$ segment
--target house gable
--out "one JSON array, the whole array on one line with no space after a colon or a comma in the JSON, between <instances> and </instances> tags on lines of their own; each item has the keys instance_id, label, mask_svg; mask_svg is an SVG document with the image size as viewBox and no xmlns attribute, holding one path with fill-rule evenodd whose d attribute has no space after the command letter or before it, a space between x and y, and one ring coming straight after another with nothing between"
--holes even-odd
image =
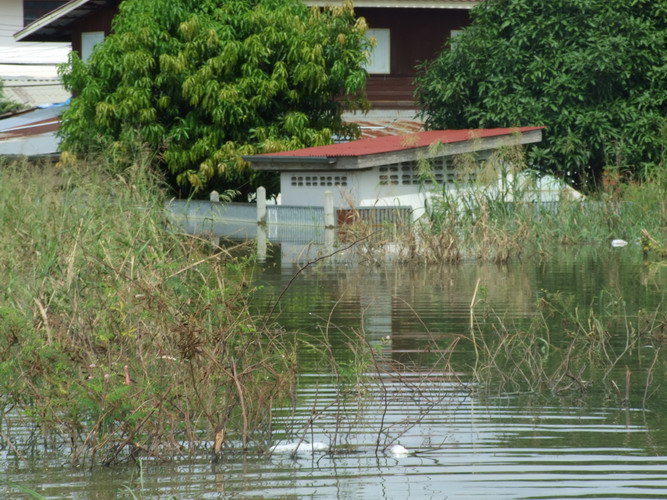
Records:
<instances>
[{"instance_id":1,"label":"house gable","mask_svg":"<svg viewBox=\"0 0 667 500\"><path fill-rule=\"evenodd\" d=\"M67 3L67 0L31 0L23 2L23 26L26 26L30 24L43 16Z\"/></svg>"},{"instance_id":2,"label":"house gable","mask_svg":"<svg viewBox=\"0 0 667 500\"><path fill-rule=\"evenodd\" d=\"M71 41L73 49L81 54L81 33L96 32L102 32L106 35L110 34L112 18L118 13L118 6L121 0L71 0L36 20L14 35L16 41Z\"/></svg>"}]
</instances>

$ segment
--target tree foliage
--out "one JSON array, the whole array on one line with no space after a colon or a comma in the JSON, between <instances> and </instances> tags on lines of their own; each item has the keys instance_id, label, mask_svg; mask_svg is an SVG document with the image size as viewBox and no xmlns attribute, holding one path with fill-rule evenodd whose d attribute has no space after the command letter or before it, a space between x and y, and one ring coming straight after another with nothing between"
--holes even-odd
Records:
<instances>
[{"instance_id":1,"label":"tree foliage","mask_svg":"<svg viewBox=\"0 0 667 500\"><path fill-rule=\"evenodd\" d=\"M355 18L351 5L323 10L308 8L298 0L124 0L114 22L113 33L95 50L87 64L74 55L62 71L65 84L76 96L63 117L62 149L75 153L86 153L108 147L117 148L140 141L149 147L179 186L198 191L208 184L223 187L246 186L251 174L241 155L304 147L329 143L333 134L349 135L355 131L341 121L341 112L352 102L338 97L342 95L357 96L365 84L366 73L363 67L368 47L364 21Z\"/></svg>"},{"instance_id":2,"label":"tree foliage","mask_svg":"<svg viewBox=\"0 0 667 500\"><path fill-rule=\"evenodd\" d=\"M472 10L472 24L430 64L425 65L417 81L417 95L430 128L453 128L540 125L546 125L545 140L530 151L531 164L581 182L598 179L603 170L610 167L638 176L665 164L665 145L667 141L667 0L487 0Z\"/></svg>"}]
</instances>

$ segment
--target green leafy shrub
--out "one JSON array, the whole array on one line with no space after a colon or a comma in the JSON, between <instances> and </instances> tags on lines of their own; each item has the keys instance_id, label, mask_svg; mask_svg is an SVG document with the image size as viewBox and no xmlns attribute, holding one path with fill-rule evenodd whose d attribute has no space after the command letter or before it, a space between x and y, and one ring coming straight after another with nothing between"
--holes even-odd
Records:
<instances>
[{"instance_id":1,"label":"green leafy shrub","mask_svg":"<svg viewBox=\"0 0 667 500\"><path fill-rule=\"evenodd\" d=\"M0 114L10 112L21 108L21 105L6 98L3 91L3 84L0 80Z\"/></svg>"}]
</instances>

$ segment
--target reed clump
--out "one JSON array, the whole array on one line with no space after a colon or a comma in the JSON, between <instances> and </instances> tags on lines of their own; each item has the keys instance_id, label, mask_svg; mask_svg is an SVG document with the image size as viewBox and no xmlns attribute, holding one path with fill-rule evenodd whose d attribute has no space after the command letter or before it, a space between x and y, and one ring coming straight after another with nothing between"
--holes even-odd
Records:
<instances>
[{"instance_id":1,"label":"reed clump","mask_svg":"<svg viewBox=\"0 0 667 500\"><path fill-rule=\"evenodd\" d=\"M608 167L597 189L583 197L566 185L552 178L547 180L530 169L519 145L500 149L482 160L478 156L462 155L454 160L455 179L443 184L436 183L428 159L421 162L423 189L428 198L426 214L418 223L418 252L430 262L441 261L441 256L431 250L442 245L439 240L446 236L446 246L459 249L453 260L470 258L501 263L513 258L529 255L549 256L565 245L608 245L612 239L623 239L631 243L639 242L645 230L659 239L664 239L667 225L667 177L664 168L646 172L641 181L626 177L614 166Z\"/></svg>"},{"instance_id":2,"label":"reed clump","mask_svg":"<svg viewBox=\"0 0 667 500\"><path fill-rule=\"evenodd\" d=\"M249 261L200 238L171 231L164 213L164 190L145 160L126 165L122 171L102 160L93 168L74 164L62 166L5 163L0 166L0 294L0 402L2 439L20 456L41 438L68 453L73 463L115 463L141 456L162 458L210 451L217 454L229 443L245 449L254 441L266 442L271 431L271 407L291 400L296 370L294 346L279 332L251 313L247 302L252 289L248 280ZM35 430L29 438L12 435L11 416L18 415Z\"/></svg>"},{"instance_id":3,"label":"reed clump","mask_svg":"<svg viewBox=\"0 0 667 500\"><path fill-rule=\"evenodd\" d=\"M664 374L667 364L663 352L667 342L667 315L659 307L652 311L644 310L631 317L625 310L623 298L608 292L603 292L598 299L598 307L582 311L571 303L571 298L559 293L542 296L536 305L537 313L528 325L516 325L492 314L488 318L478 321L476 314L471 311L471 340L476 354L472 368L474 378L485 391L503 393L526 393L581 397L596 394L622 405L644 407L658 389L653 382L658 372Z\"/></svg>"}]
</instances>

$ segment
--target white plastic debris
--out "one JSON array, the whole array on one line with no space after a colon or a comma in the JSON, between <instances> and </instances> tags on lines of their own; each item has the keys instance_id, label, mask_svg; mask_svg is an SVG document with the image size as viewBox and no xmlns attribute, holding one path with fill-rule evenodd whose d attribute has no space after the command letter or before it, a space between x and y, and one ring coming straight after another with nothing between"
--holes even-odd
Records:
<instances>
[{"instance_id":1,"label":"white plastic debris","mask_svg":"<svg viewBox=\"0 0 667 500\"><path fill-rule=\"evenodd\" d=\"M399 444L395 444L391 446L390 446L387 451L391 455L395 457L404 457L410 454L409 453L409 452L406 448Z\"/></svg>"},{"instance_id":2,"label":"white plastic debris","mask_svg":"<svg viewBox=\"0 0 667 500\"><path fill-rule=\"evenodd\" d=\"M320 442L309 443L305 442L294 442L273 446L270 450L272 454L288 454L309 453L313 453L319 451L328 451L329 447L326 443Z\"/></svg>"},{"instance_id":3,"label":"white plastic debris","mask_svg":"<svg viewBox=\"0 0 667 500\"><path fill-rule=\"evenodd\" d=\"M613 239L611 242L611 246L614 247L624 247L629 244L628 243L628 242L622 239Z\"/></svg>"}]
</instances>

